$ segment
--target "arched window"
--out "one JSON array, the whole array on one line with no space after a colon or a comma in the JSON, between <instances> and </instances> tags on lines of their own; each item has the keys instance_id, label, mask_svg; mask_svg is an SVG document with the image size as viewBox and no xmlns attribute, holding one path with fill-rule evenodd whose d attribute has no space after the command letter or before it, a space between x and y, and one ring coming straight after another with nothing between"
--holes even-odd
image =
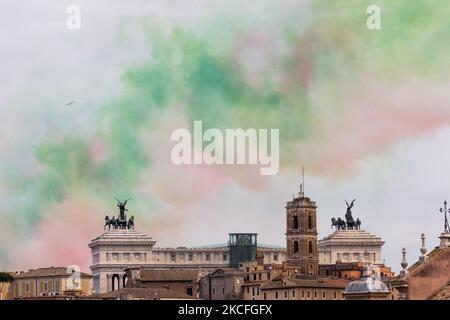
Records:
<instances>
[{"instance_id":1,"label":"arched window","mask_svg":"<svg viewBox=\"0 0 450 320\"><path fill-rule=\"evenodd\" d=\"M299 250L299 248L298 241L294 241L293 248L294 255L295 254L297 254Z\"/></svg>"},{"instance_id":2,"label":"arched window","mask_svg":"<svg viewBox=\"0 0 450 320\"><path fill-rule=\"evenodd\" d=\"M309 254L313 254L313 245L312 241L309 241Z\"/></svg>"},{"instance_id":3,"label":"arched window","mask_svg":"<svg viewBox=\"0 0 450 320\"><path fill-rule=\"evenodd\" d=\"M123 275L123 279L122 286L124 288L126 288L128 281L127 275L125 275L127 274Z\"/></svg>"},{"instance_id":4,"label":"arched window","mask_svg":"<svg viewBox=\"0 0 450 320\"><path fill-rule=\"evenodd\" d=\"M294 216L293 219L293 229L298 229L299 227L299 223L298 216Z\"/></svg>"},{"instance_id":5,"label":"arched window","mask_svg":"<svg viewBox=\"0 0 450 320\"><path fill-rule=\"evenodd\" d=\"M112 291L119 290L120 288L120 279L118 274L113 274L111 279L112 283L111 288L112 286Z\"/></svg>"},{"instance_id":6,"label":"arched window","mask_svg":"<svg viewBox=\"0 0 450 320\"><path fill-rule=\"evenodd\" d=\"M312 218L310 214L308 217L308 229L312 229L313 228L312 225Z\"/></svg>"}]
</instances>

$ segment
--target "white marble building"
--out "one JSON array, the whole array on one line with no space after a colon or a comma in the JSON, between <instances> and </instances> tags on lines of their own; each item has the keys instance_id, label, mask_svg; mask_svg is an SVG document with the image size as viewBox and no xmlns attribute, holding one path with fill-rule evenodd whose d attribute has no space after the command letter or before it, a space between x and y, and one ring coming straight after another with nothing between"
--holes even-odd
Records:
<instances>
[{"instance_id":1,"label":"white marble building","mask_svg":"<svg viewBox=\"0 0 450 320\"><path fill-rule=\"evenodd\" d=\"M319 264L324 265L335 264L337 261L342 262L366 262L374 264L383 264L381 253L381 249L384 242L381 238L363 230L339 230L318 241Z\"/></svg>"},{"instance_id":2,"label":"white marble building","mask_svg":"<svg viewBox=\"0 0 450 320\"><path fill-rule=\"evenodd\" d=\"M93 287L96 293L103 293L119 289L125 286L127 280L124 269L134 267L139 267L161 269L173 268L186 269L196 269L200 271L214 270L220 267L229 267L229 249L227 245L209 246L194 248L183 247L171 248L154 248L155 242L151 237L132 229L111 229L91 241L89 247L92 253L92 262L91 269L93 276ZM283 263L286 258L285 248L258 245L258 252L264 254L264 263Z\"/></svg>"},{"instance_id":3,"label":"white marble building","mask_svg":"<svg viewBox=\"0 0 450 320\"><path fill-rule=\"evenodd\" d=\"M150 262L152 258L152 250L155 243L152 238L141 233L133 229L112 229L93 239L89 245L92 255L92 262L91 269L93 276L93 288L96 293L102 293L119 289L125 286L126 280L125 269L131 267L139 266Z\"/></svg>"}]
</instances>

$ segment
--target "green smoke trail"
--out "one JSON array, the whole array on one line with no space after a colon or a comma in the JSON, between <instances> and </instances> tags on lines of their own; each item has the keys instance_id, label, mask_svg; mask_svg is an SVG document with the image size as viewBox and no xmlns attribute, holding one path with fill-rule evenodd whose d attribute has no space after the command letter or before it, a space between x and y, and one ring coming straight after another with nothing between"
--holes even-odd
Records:
<instances>
[{"instance_id":1,"label":"green smoke trail","mask_svg":"<svg viewBox=\"0 0 450 320\"><path fill-rule=\"evenodd\" d=\"M337 117L346 110L340 96L341 90L354 87L372 77L377 79L406 78L413 74L434 79L448 79L450 48L449 5L437 0L406 1L330 1L321 0L312 2L310 24L301 23L301 14L275 16L267 26L253 16L250 22L236 12L234 17L220 17L206 23L201 31L174 26L167 33L167 24L153 21L145 22L143 28L152 47L151 57L147 61L124 72L122 93L99 110L97 135L105 140L108 148L108 158L100 164L93 163L89 150L91 138L80 135L65 136L45 140L36 150L35 155L41 166L38 174L31 179L17 173L9 175L10 187L20 197L7 208L13 217L13 224L18 232L26 234L45 214L49 204L62 201L78 188L97 195L101 202L110 203L113 197L140 196L132 192L141 184L141 172L151 166L152 160L145 147L145 131L155 128L161 113L170 108L181 106L180 113L186 111L190 120L202 120L205 127L226 128L280 128L282 158L295 162L290 156L293 151L287 142L303 140L310 133L311 125L321 121L315 117L318 100L325 99L334 103L328 112ZM233 53L246 45L242 35L256 33L262 28L285 49L275 52L275 63L268 67L259 86L248 84L244 67ZM369 31L366 27L366 7L374 2L382 9L382 31ZM282 81L275 81L275 75L282 75ZM142 202L150 201L141 197Z\"/></svg>"}]
</instances>

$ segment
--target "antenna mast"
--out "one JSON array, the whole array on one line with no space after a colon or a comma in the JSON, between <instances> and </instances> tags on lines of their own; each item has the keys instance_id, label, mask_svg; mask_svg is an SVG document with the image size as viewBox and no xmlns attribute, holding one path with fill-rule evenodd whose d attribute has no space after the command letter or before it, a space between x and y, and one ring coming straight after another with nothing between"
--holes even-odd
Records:
<instances>
[{"instance_id":1,"label":"antenna mast","mask_svg":"<svg viewBox=\"0 0 450 320\"><path fill-rule=\"evenodd\" d=\"M300 184L300 188L299 197L304 197L304 167L302 167L302 173L301 171L302 177L302 183Z\"/></svg>"}]
</instances>

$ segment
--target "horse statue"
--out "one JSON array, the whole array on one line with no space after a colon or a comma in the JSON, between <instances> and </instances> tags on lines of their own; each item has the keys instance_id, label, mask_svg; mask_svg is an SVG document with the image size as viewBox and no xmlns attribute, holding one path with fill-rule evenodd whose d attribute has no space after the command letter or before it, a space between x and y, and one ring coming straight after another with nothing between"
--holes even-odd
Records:
<instances>
[{"instance_id":1,"label":"horse statue","mask_svg":"<svg viewBox=\"0 0 450 320\"><path fill-rule=\"evenodd\" d=\"M345 200L345 201L347 205L347 210L345 216L345 220L340 218L339 216L336 220L336 218L331 218L331 228L335 227L336 230L350 230L354 229L359 230L361 225L361 222L359 218L356 221L353 219L351 210L353 207L356 200L355 198L350 204Z\"/></svg>"},{"instance_id":2,"label":"horse statue","mask_svg":"<svg viewBox=\"0 0 450 320\"><path fill-rule=\"evenodd\" d=\"M132 217L128 220L127 228L130 229L134 229L134 216L130 216Z\"/></svg>"},{"instance_id":3,"label":"horse statue","mask_svg":"<svg viewBox=\"0 0 450 320\"><path fill-rule=\"evenodd\" d=\"M123 219L116 219L116 229L126 229L127 223L126 217Z\"/></svg>"},{"instance_id":4,"label":"horse statue","mask_svg":"<svg viewBox=\"0 0 450 320\"><path fill-rule=\"evenodd\" d=\"M114 215L110 220L109 216L105 216L105 222L104 229L105 231L107 226L109 231L110 229L111 231L111 227L114 229L134 229L134 215L133 217L132 215L130 219L127 219L127 216L125 212L129 210L126 207L127 203L131 198L128 199L124 201L121 201L116 198L117 202L117 206L119 209L119 214L117 218L116 219Z\"/></svg>"},{"instance_id":5,"label":"horse statue","mask_svg":"<svg viewBox=\"0 0 450 320\"><path fill-rule=\"evenodd\" d=\"M331 228L335 227L337 229L338 227L338 223L336 219L337 218L332 217L334 218L331 218Z\"/></svg>"},{"instance_id":6,"label":"horse statue","mask_svg":"<svg viewBox=\"0 0 450 320\"><path fill-rule=\"evenodd\" d=\"M359 218L357 218L355 225L355 229L358 230L362 229L361 228L360 225L361 227L361 222Z\"/></svg>"},{"instance_id":7,"label":"horse statue","mask_svg":"<svg viewBox=\"0 0 450 320\"><path fill-rule=\"evenodd\" d=\"M347 227L346 222L342 219L340 217L337 219L338 225L338 230L345 230Z\"/></svg>"},{"instance_id":8,"label":"horse statue","mask_svg":"<svg viewBox=\"0 0 450 320\"><path fill-rule=\"evenodd\" d=\"M105 221L104 230L106 230L107 225L109 231L111 229L111 225L115 230L117 227L117 220L116 220L114 215L111 220L108 215L105 216Z\"/></svg>"},{"instance_id":9,"label":"horse statue","mask_svg":"<svg viewBox=\"0 0 450 320\"><path fill-rule=\"evenodd\" d=\"M340 218L337 218L337 219L333 217L332 219L331 217L331 221L332 223L331 228L335 227L336 230L344 230L346 229L346 225L345 221Z\"/></svg>"}]
</instances>

